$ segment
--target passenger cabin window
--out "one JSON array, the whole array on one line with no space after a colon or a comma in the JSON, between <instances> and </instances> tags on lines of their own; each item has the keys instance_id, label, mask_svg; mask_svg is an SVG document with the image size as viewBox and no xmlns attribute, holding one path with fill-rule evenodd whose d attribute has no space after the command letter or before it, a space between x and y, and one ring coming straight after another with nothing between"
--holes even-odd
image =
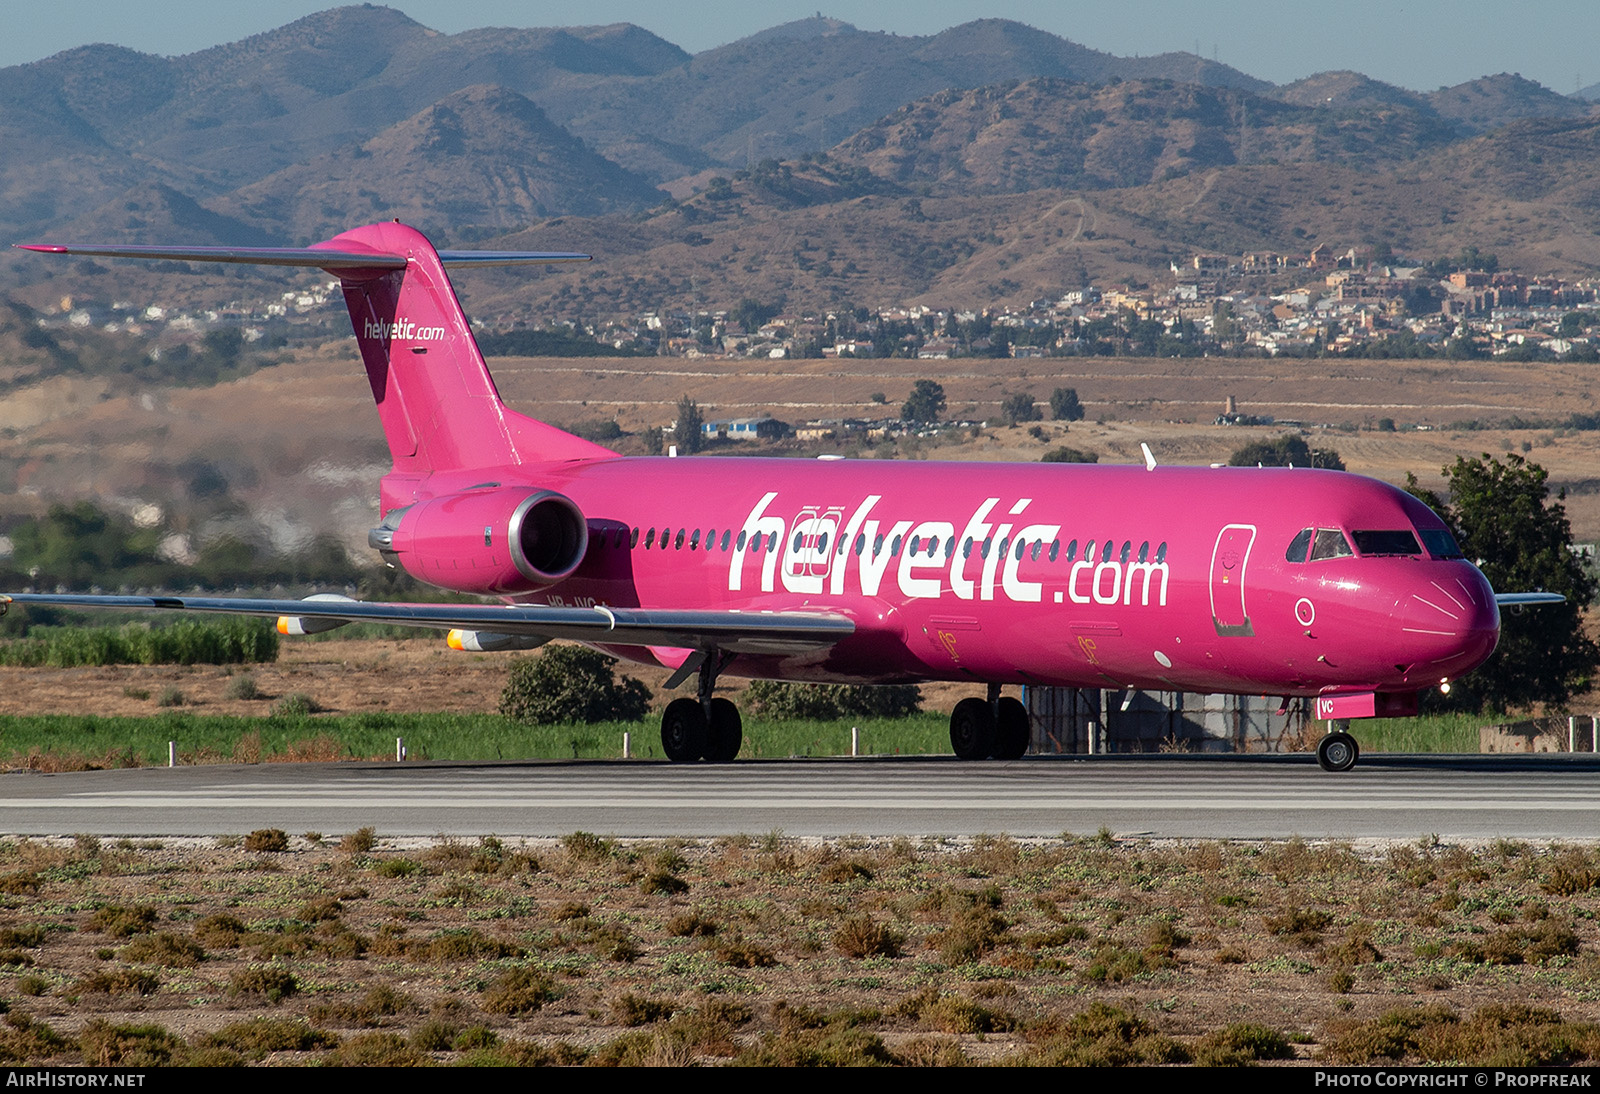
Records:
<instances>
[{"instance_id":1,"label":"passenger cabin window","mask_svg":"<svg viewBox=\"0 0 1600 1094\"><path fill-rule=\"evenodd\" d=\"M1285 556L1287 561L1295 563L1302 563L1306 561L1308 553L1314 533L1314 529L1308 528L1301 530L1290 543Z\"/></svg>"},{"instance_id":2,"label":"passenger cabin window","mask_svg":"<svg viewBox=\"0 0 1600 1094\"><path fill-rule=\"evenodd\" d=\"M1416 537L1410 530L1357 530L1352 533L1357 551L1361 556L1420 556L1422 552Z\"/></svg>"},{"instance_id":3,"label":"passenger cabin window","mask_svg":"<svg viewBox=\"0 0 1600 1094\"><path fill-rule=\"evenodd\" d=\"M1353 552L1342 531L1338 529L1318 529L1315 534L1310 557L1311 561L1323 560L1351 556Z\"/></svg>"},{"instance_id":4,"label":"passenger cabin window","mask_svg":"<svg viewBox=\"0 0 1600 1094\"><path fill-rule=\"evenodd\" d=\"M1463 558L1464 555L1449 530L1419 530L1419 535L1429 554L1436 559L1446 559Z\"/></svg>"}]
</instances>

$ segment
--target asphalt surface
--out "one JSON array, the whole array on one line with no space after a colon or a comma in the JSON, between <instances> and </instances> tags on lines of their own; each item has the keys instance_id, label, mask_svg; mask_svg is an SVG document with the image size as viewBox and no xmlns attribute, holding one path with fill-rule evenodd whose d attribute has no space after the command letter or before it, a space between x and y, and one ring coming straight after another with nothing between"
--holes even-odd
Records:
<instances>
[{"instance_id":1,"label":"asphalt surface","mask_svg":"<svg viewBox=\"0 0 1600 1094\"><path fill-rule=\"evenodd\" d=\"M61 774L12 773L0 776L0 833L16 835L216 836L269 827L336 834L370 825L386 836L558 836L581 829L621 837L759 835L776 830L797 837L1093 834L1104 828L1123 836L1269 839L1286 837L1600 839L1600 757L1368 755L1348 774L1325 774L1309 757L1167 756L1055 758L969 764L946 757L802 760L683 765L650 762L362 763L156 768Z\"/></svg>"}]
</instances>

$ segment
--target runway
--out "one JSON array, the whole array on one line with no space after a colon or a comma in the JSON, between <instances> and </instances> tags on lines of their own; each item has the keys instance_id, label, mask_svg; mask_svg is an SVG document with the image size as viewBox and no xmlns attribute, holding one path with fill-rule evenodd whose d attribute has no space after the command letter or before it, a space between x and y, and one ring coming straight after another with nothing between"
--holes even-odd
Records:
<instances>
[{"instance_id":1,"label":"runway","mask_svg":"<svg viewBox=\"0 0 1600 1094\"><path fill-rule=\"evenodd\" d=\"M0 832L14 835L217 836L268 827L335 834L370 825L386 836L559 836L579 829L621 837L757 835L777 830L798 837L1094 834L1103 828L1124 836L1245 839L1305 837L1600 839L1600 761L1592 757L1458 757L1385 755L1364 757L1356 770L1342 775L1325 774L1307 757L1095 757L967 763L944 757L759 761L719 765L577 761L476 764L300 764L156 768L61 774L12 773L0 777Z\"/></svg>"}]
</instances>

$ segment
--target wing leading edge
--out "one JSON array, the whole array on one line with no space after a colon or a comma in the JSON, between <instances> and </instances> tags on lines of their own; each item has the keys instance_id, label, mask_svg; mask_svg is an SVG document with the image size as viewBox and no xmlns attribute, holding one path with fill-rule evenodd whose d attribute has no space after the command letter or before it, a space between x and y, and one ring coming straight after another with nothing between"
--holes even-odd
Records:
<instances>
[{"instance_id":1,"label":"wing leading edge","mask_svg":"<svg viewBox=\"0 0 1600 1094\"><path fill-rule=\"evenodd\" d=\"M273 618L286 616L344 622L372 621L437 630L472 630L502 634L620 645L722 650L735 653L783 655L824 649L855 633L855 622L837 613L785 613L516 605L410 604L333 601L188 597L107 596L0 593L0 615L10 603L93 609L173 610Z\"/></svg>"}]
</instances>

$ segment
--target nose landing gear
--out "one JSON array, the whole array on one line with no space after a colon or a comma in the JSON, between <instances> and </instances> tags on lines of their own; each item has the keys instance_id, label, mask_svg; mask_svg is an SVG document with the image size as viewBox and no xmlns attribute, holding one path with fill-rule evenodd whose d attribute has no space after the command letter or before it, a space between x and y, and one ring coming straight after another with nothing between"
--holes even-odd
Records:
<instances>
[{"instance_id":1,"label":"nose landing gear","mask_svg":"<svg viewBox=\"0 0 1600 1094\"><path fill-rule=\"evenodd\" d=\"M1318 743L1316 752L1318 764L1323 770L1331 772L1344 772L1354 767L1359 757L1359 747L1354 737L1344 730L1348 722L1342 720L1330 723L1336 728L1322 738Z\"/></svg>"}]
</instances>

